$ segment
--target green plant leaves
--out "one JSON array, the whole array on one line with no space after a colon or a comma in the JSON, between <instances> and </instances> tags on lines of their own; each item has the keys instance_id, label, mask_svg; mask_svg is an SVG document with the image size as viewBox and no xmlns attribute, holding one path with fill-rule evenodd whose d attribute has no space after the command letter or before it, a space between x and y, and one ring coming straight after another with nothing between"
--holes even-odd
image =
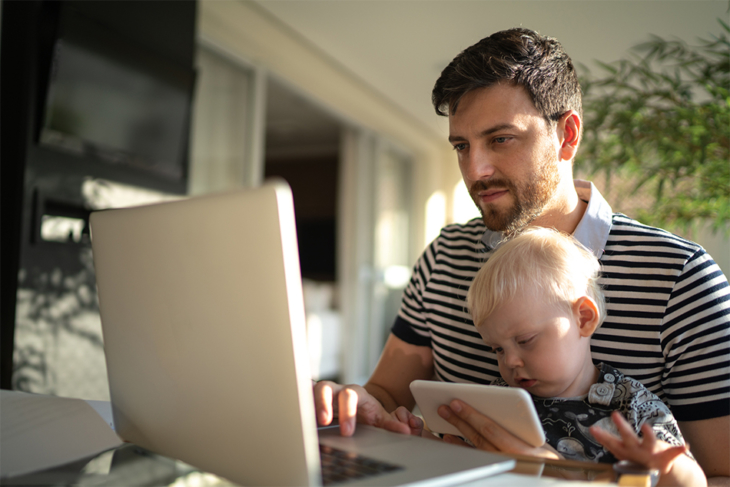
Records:
<instances>
[{"instance_id":1,"label":"green plant leaves","mask_svg":"<svg viewBox=\"0 0 730 487\"><path fill-rule=\"evenodd\" d=\"M727 228L730 220L730 45L728 24L719 20L724 32L713 40L701 40L695 48L679 40L668 41L656 36L634 48L631 58L611 63L597 62L600 77L587 72L581 82L584 89L584 131L582 148L576 161L576 168L606 175L607 183L617 177L631 179L633 195L651 188L651 204L633 216L649 224L675 229L689 229L699 218L712 220L715 228Z\"/></svg>"}]
</instances>

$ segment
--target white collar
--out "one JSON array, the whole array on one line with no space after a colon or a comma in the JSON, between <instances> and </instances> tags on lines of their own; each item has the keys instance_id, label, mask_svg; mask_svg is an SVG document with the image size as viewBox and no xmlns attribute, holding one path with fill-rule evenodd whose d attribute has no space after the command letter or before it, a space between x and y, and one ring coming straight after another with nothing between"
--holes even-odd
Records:
<instances>
[{"instance_id":1,"label":"white collar","mask_svg":"<svg viewBox=\"0 0 730 487\"><path fill-rule=\"evenodd\" d=\"M580 180L574 180L574 185L579 198L588 204L584 214L576 228L573 235L580 243L593 252L598 259L602 256L612 224L612 209L600 193L591 182ZM481 240L488 249L495 249L503 239L502 233L486 230Z\"/></svg>"}]
</instances>

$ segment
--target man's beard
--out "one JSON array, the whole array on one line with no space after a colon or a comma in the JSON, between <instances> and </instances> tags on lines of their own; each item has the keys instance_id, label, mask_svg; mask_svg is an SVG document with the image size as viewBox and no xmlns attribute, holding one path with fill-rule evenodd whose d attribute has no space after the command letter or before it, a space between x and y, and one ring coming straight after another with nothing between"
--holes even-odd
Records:
<instances>
[{"instance_id":1,"label":"man's beard","mask_svg":"<svg viewBox=\"0 0 730 487\"><path fill-rule=\"evenodd\" d=\"M509 179L492 179L485 181L477 181L470 187L470 194L481 213L485 225L489 230L501 232L508 236L513 235L528 225L540 216L555 194L559 183L559 177L557 169L557 161L546 156L543 161L529 180L519 186ZM511 207L503 210L488 204L486 210L480 206L478 193L491 188L505 188L513 195L514 203Z\"/></svg>"}]
</instances>

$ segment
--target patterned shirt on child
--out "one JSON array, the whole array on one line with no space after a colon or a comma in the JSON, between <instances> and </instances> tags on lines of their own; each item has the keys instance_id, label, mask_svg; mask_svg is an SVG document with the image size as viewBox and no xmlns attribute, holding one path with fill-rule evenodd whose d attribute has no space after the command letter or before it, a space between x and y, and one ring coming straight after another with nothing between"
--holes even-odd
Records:
<instances>
[{"instance_id":1,"label":"patterned shirt on child","mask_svg":"<svg viewBox=\"0 0 730 487\"><path fill-rule=\"evenodd\" d=\"M572 398L541 398L533 396L533 400L545 432L547 442L567 459L607 463L613 463L618 460L594 438L588 428L594 424L618 436L618 432L610 417L612 411L619 411L625 417L636 433L640 432L641 425L647 423L651 425L657 438L671 445L683 445L684 441L676 421L668 407L654 394L648 390L639 382L623 374L609 365L598 364L599 378L586 395ZM504 379L500 378L494 381L493 385L508 386Z\"/></svg>"}]
</instances>

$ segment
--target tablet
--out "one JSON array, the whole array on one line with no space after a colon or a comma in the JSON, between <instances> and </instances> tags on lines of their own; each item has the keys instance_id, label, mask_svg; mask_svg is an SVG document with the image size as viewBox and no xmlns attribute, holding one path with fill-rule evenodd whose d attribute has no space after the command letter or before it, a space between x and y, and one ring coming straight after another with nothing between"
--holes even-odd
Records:
<instances>
[{"instance_id":1,"label":"tablet","mask_svg":"<svg viewBox=\"0 0 730 487\"><path fill-rule=\"evenodd\" d=\"M410 388L428 428L433 432L463 436L457 428L439 416L437 410L440 405L447 405L454 399L459 399L490 418L517 437L534 447L541 447L545 442L545 435L531 397L524 389L487 385L452 383L433 381L416 380L410 384Z\"/></svg>"}]
</instances>

